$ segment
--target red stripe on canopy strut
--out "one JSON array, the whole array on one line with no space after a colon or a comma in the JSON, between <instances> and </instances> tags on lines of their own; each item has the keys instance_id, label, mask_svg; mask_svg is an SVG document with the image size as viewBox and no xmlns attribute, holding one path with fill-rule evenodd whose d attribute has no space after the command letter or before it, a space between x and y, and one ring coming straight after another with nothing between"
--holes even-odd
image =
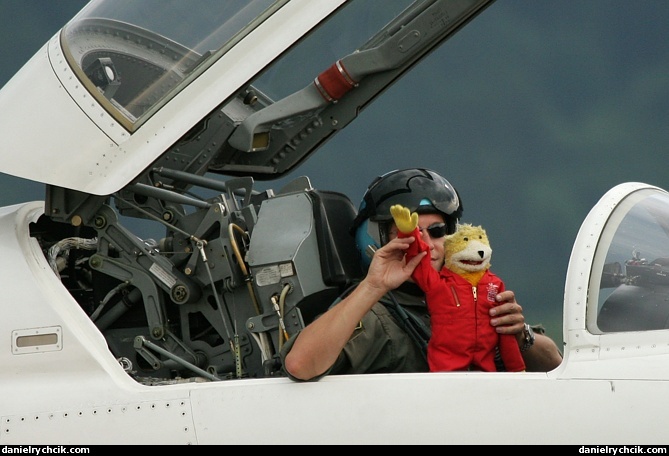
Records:
<instances>
[{"instance_id":1,"label":"red stripe on canopy strut","mask_svg":"<svg viewBox=\"0 0 669 456\"><path fill-rule=\"evenodd\" d=\"M318 76L314 81L314 83L322 97L329 102L335 102L358 84L353 80L344 67L340 59L334 64Z\"/></svg>"}]
</instances>

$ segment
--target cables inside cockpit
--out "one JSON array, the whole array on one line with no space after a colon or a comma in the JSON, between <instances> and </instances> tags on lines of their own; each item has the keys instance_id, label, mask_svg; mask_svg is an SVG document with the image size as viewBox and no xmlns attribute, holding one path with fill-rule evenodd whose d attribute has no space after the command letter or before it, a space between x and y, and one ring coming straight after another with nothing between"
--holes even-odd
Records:
<instances>
[{"instance_id":1,"label":"cables inside cockpit","mask_svg":"<svg viewBox=\"0 0 669 456\"><path fill-rule=\"evenodd\" d=\"M68 256L71 249L97 250L97 238L88 239L77 237L69 237L59 241L50 247L47 254L48 261L51 268L59 279L61 278L60 273L65 267L66 263L66 257Z\"/></svg>"},{"instance_id":2,"label":"cables inside cockpit","mask_svg":"<svg viewBox=\"0 0 669 456\"><path fill-rule=\"evenodd\" d=\"M290 292L292 290L292 286L289 284L285 284L282 289L281 293L277 299L277 295L271 296L271 301L276 312L278 317L279 325L280 329L278 338L279 340L279 351L282 347L284 342L288 340L289 336L288 332L287 332L284 320L285 303L286 297Z\"/></svg>"},{"instance_id":3,"label":"cables inside cockpit","mask_svg":"<svg viewBox=\"0 0 669 456\"><path fill-rule=\"evenodd\" d=\"M239 247L237 241L234 231L240 232L243 236L247 236L247 234L241 227L231 222L228 226L228 235L238 264L241 270L257 315L261 315L261 310L253 286L252 281ZM259 333L250 333L258 345L261 351L261 359L264 362L272 358L272 352L270 339L265 332Z\"/></svg>"}]
</instances>

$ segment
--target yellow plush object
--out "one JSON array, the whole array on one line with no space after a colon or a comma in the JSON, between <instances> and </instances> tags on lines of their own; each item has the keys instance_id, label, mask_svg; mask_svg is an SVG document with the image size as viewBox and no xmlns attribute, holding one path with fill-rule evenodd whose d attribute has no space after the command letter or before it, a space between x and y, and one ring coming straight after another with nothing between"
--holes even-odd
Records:
<instances>
[{"instance_id":1,"label":"yellow plush object","mask_svg":"<svg viewBox=\"0 0 669 456\"><path fill-rule=\"evenodd\" d=\"M400 205L392 205L390 209L391 214L399 231L405 234L411 233L418 225L418 214L414 212L413 214L408 208Z\"/></svg>"},{"instance_id":2,"label":"yellow plush object","mask_svg":"<svg viewBox=\"0 0 669 456\"><path fill-rule=\"evenodd\" d=\"M463 277L472 285L476 286L483 275L491 266L491 257L492 251L486 231L480 226L474 226L470 224L462 224L457 226L456 232L451 235L447 235L444 242L445 264L444 266Z\"/></svg>"},{"instance_id":3,"label":"yellow plush object","mask_svg":"<svg viewBox=\"0 0 669 456\"><path fill-rule=\"evenodd\" d=\"M470 224L458 224L455 234L447 235L444 242L445 267L466 279L471 285L476 286L485 272L489 269L492 251L486 231L480 226L474 226ZM418 225L418 214L401 205L394 205L389 209L399 231L405 234L411 234Z\"/></svg>"}]
</instances>

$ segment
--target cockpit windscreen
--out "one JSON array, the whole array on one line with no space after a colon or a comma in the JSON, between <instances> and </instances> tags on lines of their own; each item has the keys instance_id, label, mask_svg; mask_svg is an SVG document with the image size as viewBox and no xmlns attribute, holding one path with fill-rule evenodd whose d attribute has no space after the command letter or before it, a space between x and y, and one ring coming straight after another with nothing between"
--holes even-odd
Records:
<instances>
[{"instance_id":1,"label":"cockpit windscreen","mask_svg":"<svg viewBox=\"0 0 669 456\"><path fill-rule=\"evenodd\" d=\"M588 321L597 323L587 325L592 333L656 330L669 328L669 194L658 190L646 189L632 193L613 210L597 247L591 280L588 309Z\"/></svg>"},{"instance_id":2,"label":"cockpit windscreen","mask_svg":"<svg viewBox=\"0 0 669 456\"><path fill-rule=\"evenodd\" d=\"M200 73L284 4L287 0L227 0L223 2L214 0L179 1L147 0L140 2L129 0L96 0L87 5L76 18L64 27L62 37L63 47L71 65L86 76L82 81L93 86L91 92L102 101L106 100L124 117L118 120L128 127L133 125L144 115L150 112L169 95L174 96L174 89Z\"/></svg>"}]
</instances>

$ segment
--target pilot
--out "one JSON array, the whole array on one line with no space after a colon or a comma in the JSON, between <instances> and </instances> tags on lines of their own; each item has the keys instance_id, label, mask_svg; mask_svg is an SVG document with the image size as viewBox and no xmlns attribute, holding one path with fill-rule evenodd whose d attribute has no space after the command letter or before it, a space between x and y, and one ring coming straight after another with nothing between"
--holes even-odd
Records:
<instances>
[{"instance_id":1,"label":"pilot","mask_svg":"<svg viewBox=\"0 0 669 456\"><path fill-rule=\"evenodd\" d=\"M453 233L462 212L462 204L457 192L445 178L428 169L413 168L392 171L376 178L367 189L352 228L366 275L325 312L302 330L292 335L281 349L283 369L290 378L299 381L317 380L328 374L429 372L425 351L430 336L429 319L424 294L410 278L422 255L405 264L404 253L414 238L397 238L390 212L391 205L400 204L418 213L423 240L430 246L433 267L440 271L444 262L444 235ZM556 344L544 332L540 326L531 327L525 323L522 308L516 301L513 291L507 290L496 296L499 305L490 309L490 323L501 334L515 335L528 371L550 371L562 362L562 355ZM498 365L498 371L504 370L504 365Z\"/></svg>"}]
</instances>

